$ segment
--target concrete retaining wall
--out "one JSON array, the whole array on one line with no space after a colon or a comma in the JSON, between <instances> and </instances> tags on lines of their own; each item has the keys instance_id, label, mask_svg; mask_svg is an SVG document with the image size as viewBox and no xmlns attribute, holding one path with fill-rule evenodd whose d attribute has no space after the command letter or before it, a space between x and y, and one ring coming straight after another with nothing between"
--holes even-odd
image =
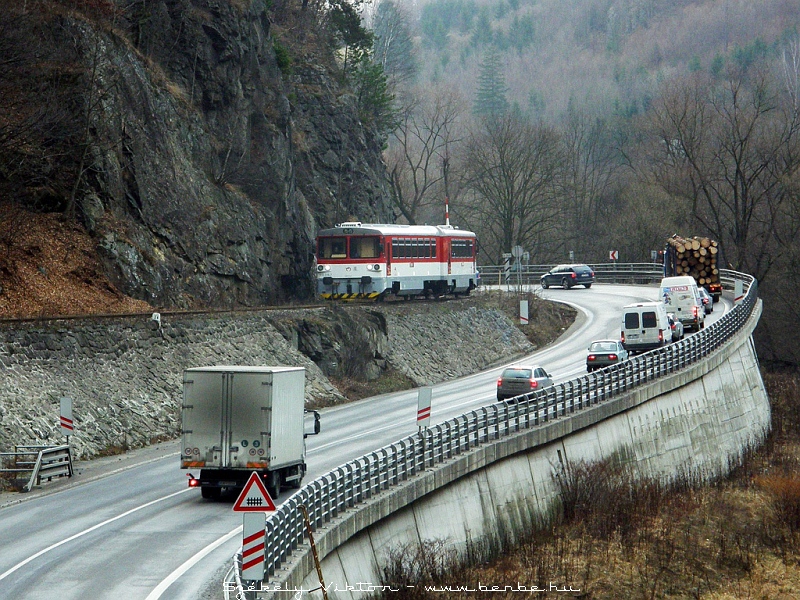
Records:
<instances>
[{"instance_id":1,"label":"concrete retaining wall","mask_svg":"<svg viewBox=\"0 0 800 600\"><path fill-rule=\"evenodd\" d=\"M481 447L384 492L314 534L330 598L363 597L368 589L359 583L379 584L379 573L391 550L432 540L443 540L457 550L464 549L468 540L522 530L545 520L558 496L552 473L569 461L596 461L613 456L627 462L638 476L668 479L684 475L709 479L727 473L749 447L761 443L770 426L770 405L760 374L751 335L760 315L760 303L746 327L734 338L701 363L637 389L631 393L564 418ZM319 585L308 548L304 545L270 584L311 590ZM341 592L348 585L356 590Z\"/></svg>"}]
</instances>

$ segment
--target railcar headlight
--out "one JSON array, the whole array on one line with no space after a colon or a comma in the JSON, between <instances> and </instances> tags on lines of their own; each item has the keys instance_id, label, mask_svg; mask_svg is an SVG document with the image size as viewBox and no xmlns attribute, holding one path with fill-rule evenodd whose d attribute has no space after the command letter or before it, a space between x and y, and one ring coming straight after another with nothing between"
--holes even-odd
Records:
<instances>
[{"instance_id":1,"label":"railcar headlight","mask_svg":"<svg viewBox=\"0 0 800 600\"><path fill-rule=\"evenodd\" d=\"M317 271L319 272L330 271L330 265L318 265L317 267Z\"/></svg>"},{"instance_id":2,"label":"railcar headlight","mask_svg":"<svg viewBox=\"0 0 800 600\"><path fill-rule=\"evenodd\" d=\"M373 270L376 271L380 271L381 269L381 265L376 263L376 264L373 265Z\"/></svg>"}]
</instances>

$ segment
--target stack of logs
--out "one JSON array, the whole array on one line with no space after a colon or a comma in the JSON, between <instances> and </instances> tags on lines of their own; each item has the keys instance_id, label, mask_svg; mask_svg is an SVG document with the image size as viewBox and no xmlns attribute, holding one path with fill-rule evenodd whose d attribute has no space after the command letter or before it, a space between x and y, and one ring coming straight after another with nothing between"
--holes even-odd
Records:
<instances>
[{"instance_id":1,"label":"stack of logs","mask_svg":"<svg viewBox=\"0 0 800 600\"><path fill-rule=\"evenodd\" d=\"M667 242L675 249L675 275L690 275L701 285L719 282L719 276L716 261L716 256L718 252L718 242L709 238L696 236L690 239L674 235Z\"/></svg>"}]
</instances>

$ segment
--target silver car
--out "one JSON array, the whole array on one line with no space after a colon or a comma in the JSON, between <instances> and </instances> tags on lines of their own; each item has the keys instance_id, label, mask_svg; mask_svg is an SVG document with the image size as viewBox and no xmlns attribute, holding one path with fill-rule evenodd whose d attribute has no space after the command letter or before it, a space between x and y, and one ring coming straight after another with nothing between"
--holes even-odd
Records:
<instances>
[{"instance_id":1,"label":"silver car","mask_svg":"<svg viewBox=\"0 0 800 600\"><path fill-rule=\"evenodd\" d=\"M550 375L543 367L535 365L521 365L512 367L506 368L500 377L497 381L497 400L500 401L533 392L544 387L552 386L554 384Z\"/></svg>"},{"instance_id":2,"label":"silver car","mask_svg":"<svg viewBox=\"0 0 800 600\"><path fill-rule=\"evenodd\" d=\"M586 361L587 372L592 372L593 370L616 364L628 359L629 354L620 341L615 339L608 339L593 341L588 348L588 353Z\"/></svg>"}]
</instances>

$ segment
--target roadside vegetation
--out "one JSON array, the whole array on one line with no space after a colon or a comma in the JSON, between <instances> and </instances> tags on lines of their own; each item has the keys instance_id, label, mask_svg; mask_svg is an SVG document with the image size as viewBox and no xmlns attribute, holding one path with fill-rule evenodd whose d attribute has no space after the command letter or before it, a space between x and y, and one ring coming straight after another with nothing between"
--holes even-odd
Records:
<instances>
[{"instance_id":1,"label":"roadside vegetation","mask_svg":"<svg viewBox=\"0 0 800 600\"><path fill-rule=\"evenodd\" d=\"M796 599L800 584L800 428L800 377L793 373L767 373L763 375L773 405L773 429L763 447L751 450L727 478L700 487L688 477L667 486L654 481L636 481L627 470L610 462L574 465L558 482L562 496L561 506L556 509L549 525L523 535L521 543L512 546L504 540L474 541L464 557L449 552L446 540L434 540L424 548L398 548L385 570L383 583L402 590L384 595L391 599L461 597L518 598L519 592L457 592L426 591L425 586L458 586L478 590L480 586L528 585L547 590L552 583L581 592L535 592L527 597L615 599L690 598L716 600L745 598Z\"/></svg>"}]
</instances>

